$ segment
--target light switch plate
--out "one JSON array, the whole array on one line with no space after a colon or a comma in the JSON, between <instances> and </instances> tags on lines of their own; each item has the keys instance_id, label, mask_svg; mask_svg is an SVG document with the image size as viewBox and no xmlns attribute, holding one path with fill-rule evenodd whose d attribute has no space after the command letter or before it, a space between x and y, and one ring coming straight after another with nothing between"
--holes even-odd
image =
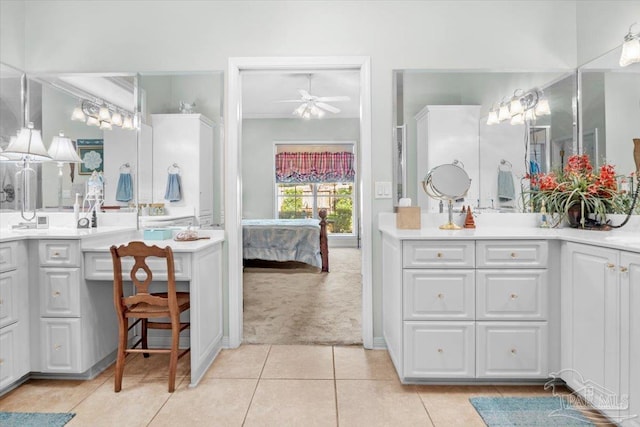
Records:
<instances>
[{"instance_id":1,"label":"light switch plate","mask_svg":"<svg viewBox=\"0 0 640 427\"><path fill-rule=\"evenodd\" d=\"M390 182L375 182L375 198L378 199L390 199L391 197L391 193L392 183Z\"/></svg>"}]
</instances>

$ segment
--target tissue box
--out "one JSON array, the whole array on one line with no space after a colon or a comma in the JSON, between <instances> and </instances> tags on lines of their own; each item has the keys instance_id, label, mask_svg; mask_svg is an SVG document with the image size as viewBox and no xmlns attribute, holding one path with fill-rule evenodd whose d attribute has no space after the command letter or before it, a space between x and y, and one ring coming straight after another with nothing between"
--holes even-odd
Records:
<instances>
[{"instance_id":1,"label":"tissue box","mask_svg":"<svg viewBox=\"0 0 640 427\"><path fill-rule=\"evenodd\" d=\"M421 212L420 207L403 207L397 206L396 223L396 227L399 229L421 229Z\"/></svg>"},{"instance_id":2,"label":"tissue box","mask_svg":"<svg viewBox=\"0 0 640 427\"><path fill-rule=\"evenodd\" d=\"M168 229L145 229L143 235L145 240L164 240L171 239L173 235L172 230Z\"/></svg>"}]
</instances>

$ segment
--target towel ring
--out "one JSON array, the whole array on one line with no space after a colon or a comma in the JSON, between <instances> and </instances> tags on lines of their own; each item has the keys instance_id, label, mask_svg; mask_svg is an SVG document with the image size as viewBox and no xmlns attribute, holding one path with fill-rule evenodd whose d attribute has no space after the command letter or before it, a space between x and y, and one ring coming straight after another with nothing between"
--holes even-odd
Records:
<instances>
[{"instance_id":1,"label":"towel ring","mask_svg":"<svg viewBox=\"0 0 640 427\"><path fill-rule=\"evenodd\" d=\"M130 165L127 161L127 163L122 164L119 169L119 170L121 173L126 172L130 172Z\"/></svg>"},{"instance_id":2,"label":"towel ring","mask_svg":"<svg viewBox=\"0 0 640 427\"><path fill-rule=\"evenodd\" d=\"M176 164L178 163L174 163L168 167L167 170L168 173L180 173L180 167Z\"/></svg>"},{"instance_id":3,"label":"towel ring","mask_svg":"<svg viewBox=\"0 0 640 427\"><path fill-rule=\"evenodd\" d=\"M508 168L505 170L511 170L512 168L512 164L508 160L502 159L500 160L500 164L498 168L500 169L501 166L505 166Z\"/></svg>"}]
</instances>

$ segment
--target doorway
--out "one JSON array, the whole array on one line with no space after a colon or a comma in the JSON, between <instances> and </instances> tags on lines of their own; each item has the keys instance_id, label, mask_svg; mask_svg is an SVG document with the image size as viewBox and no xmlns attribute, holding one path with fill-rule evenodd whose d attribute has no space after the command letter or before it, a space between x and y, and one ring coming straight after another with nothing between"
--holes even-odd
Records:
<instances>
[{"instance_id":1,"label":"doorway","mask_svg":"<svg viewBox=\"0 0 640 427\"><path fill-rule=\"evenodd\" d=\"M228 102L226 148L226 181L225 188L226 224L229 266L228 280L229 298L229 347L237 347L242 343L243 320L242 221L242 163L241 158L242 124L242 86L241 71L306 70L358 70L360 78L360 115L361 169L358 182L360 202L361 267L362 279L362 334L364 348L373 348L373 319L371 265L371 144L370 59L366 57L301 57L297 58L230 58L227 82Z\"/></svg>"}]
</instances>

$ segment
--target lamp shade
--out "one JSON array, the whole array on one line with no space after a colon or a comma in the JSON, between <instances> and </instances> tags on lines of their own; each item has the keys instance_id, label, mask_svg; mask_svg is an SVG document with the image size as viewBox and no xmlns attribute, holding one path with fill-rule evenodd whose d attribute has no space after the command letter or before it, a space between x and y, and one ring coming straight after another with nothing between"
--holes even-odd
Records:
<instances>
[{"instance_id":1,"label":"lamp shade","mask_svg":"<svg viewBox=\"0 0 640 427\"><path fill-rule=\"evenodd\" d=\"M117 111L112 114L111 119L112 124L118 126L122 126L123 122L122 115Z\"/></svg>"},{"instance_id":2,"label":"lamp shade","mask_svg":"<svg viewBox=\"0 0 640 427\"><path fill-rule=\"evenodd\" d=\"M86 124L89 126L96 126L96 127L100 126L100 122L96 117L90 116L87 119Z\"/></svg>"},{"instance_id":3,"label":"lamp shade","mask_svg":"<svg viewBox=\"0 0 640 427\"><path fill-rule=\"evenodd\" d=\"M54 136L51 144L49 148L48 153L54 161L70 163L81 163L82 161L76 152L76 151L70 138L64 136L62 132L58 136Z\"/></svg>"},{"instance_id":4,"label":"lamp shade","mask_svg":"<svg viewBox=\"0 0 640 427\"><path fill-rule=\"evenodd\" d=\"M128 114L123 120L122 129L132 130L133 128L133 123L132 119Z\"/></svg>"},{"instance_id":5,"label":"lamp shade","mask_svg":"<svg viewBox=\"0 0 640 427\"><path fill-rule=\"evenodd\" d=\"M103 106L99 108L98 119L101 121L111 121L111 115L108 108L105 106Z\"/></svg>"},{"instance_id":6,"label":"lamp shade","mask_svg":"<svg viewBox=\"0 0 640 427\"><path fill-rule=\"evenodd\" d=\"M640 62L640 34L636 34L626 38L624 43L622 47L622 51L619 63L621 67L627 66L633 63Z\"/></svg>"},{"instance_id":7,"label":"lamp shade","mask_svg":"<svg viewBox=\"0 0 640 427\"><path fill-rule=\"evenodd\" d=\"M40 131L33 129L33 124L30 122L29 127L21 129L18 134L16 139L11 141L3 155L11 160L18 160L27 159L31 161L46 161L51 159L43 143Z\"/></svg>"},{"instance_id":8,"label":"lamp shade","mask_svg":"<svg viewBox=\"0 0 640 427\"><path fill-rule=\"evenodd\" d=\"M508 119L511 117L508 106L505 104L501 104L499 109L498 116L499 121L503 121Z\"/></svg>"},{"instance_id":9,"label":"lamp shade","mask_svg":"<svg viewBox=\"0 0 640 427\"><path fill-rule=\"evenodd\" d=\"M488 117L486 124L489 125L497 124L499 123L498 114L496 110L494 109L489 112Z\"/></svg>"},{"instance_id":10,"label":"lamp shade","mask_svg":"<svg viewBox=\"0 0 640 427\"><path fill-rule=\"evenodd\" d=\"M78 106L74 108L74 109L71 116L71 120L76 121L85 121L86 117L80 106Z\"/></svg>"},{"instance_id":11,"label":"lamp shade","mask_svg":"<svg viewBox=\"0 0 640 427\"><path fill-rule=\"evenodd\" d=\"M537 104L535 108L535 114L539 116L548 115L552 114L551 113L550 107L548 99L543 97L539 99Z\"/></svg>"}]
</instances>

